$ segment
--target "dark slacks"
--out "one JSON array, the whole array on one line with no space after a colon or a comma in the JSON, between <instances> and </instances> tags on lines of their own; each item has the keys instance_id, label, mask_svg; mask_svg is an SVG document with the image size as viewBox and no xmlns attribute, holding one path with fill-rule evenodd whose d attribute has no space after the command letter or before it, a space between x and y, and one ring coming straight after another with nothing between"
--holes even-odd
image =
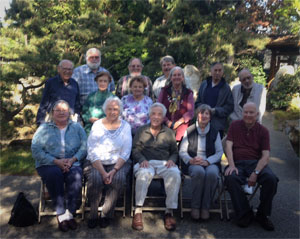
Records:
<instances>
[{"instance_id":1,"label":"dark slacks","mask_svg":"<svg viewBox=\"0 0 300 239\"><path fill-rule=\"evenodd\" d=\"M82 187L82 168L78 166L72 166L69 172L63 173L59 167L55 165L44 166L37 168L37 172L41 177L47 188L53 203L53 205L56 211L57 215L64 214L67 208L72 214L75 214L77 205L77 200L80 194ZM65 193L67 195L66 208L65 205Z\"/></svg>"},{"instance_id":2,"label":"dark slacks","mask_svg":"<svg viewBox=\"0 0 300 239\"><path fill-rule=\"evenodd\" d=\"M131 166L130 162L128 160L117 172L114 176L111 184L108 185L104 184L103 178L99 171L90 164L84 169L84 173L87 180L87 194L91 209L90 212L90 219L96 219L98 216L98 209L104 188L108 188L105 195L104 203L102 209L102 217L112 218L117 201L118 198L125 186L126 188L127 175ZM108 172L114 168L114 164L112 165L103 165L104 169Z\"/></svg>"},{"instance_id":3,"label":"dark slacks","mask_svg":"<svg viewBox=\"0 0 300 239\"><path fill-rule=\"evenodd\" d=\"M235 165L238 170L238 176L235 172L230 175L225 177L225 183L230 194L234 210L238 219L242 218L243 216L251 210L247 197L243 190L242 185L245 185L247 183L247 179L254 170L255 170L258 160L238 160L240 161L235 161ZM278 178L267 165L260 173L257 178L257 183L261 185L260 196L260 204L258 208L259 213L265 216L271 216L272 204L273 198L277 191Z\"/></svg>"}]
</instances>

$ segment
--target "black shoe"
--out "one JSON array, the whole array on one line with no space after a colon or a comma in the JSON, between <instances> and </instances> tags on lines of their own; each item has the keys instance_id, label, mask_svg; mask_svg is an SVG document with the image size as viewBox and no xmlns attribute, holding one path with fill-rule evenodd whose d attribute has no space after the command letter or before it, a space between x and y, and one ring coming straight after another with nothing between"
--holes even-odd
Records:
<instances>
[{"instance_id":1,"label":"black shoe","mask_svg":"<svg viewBox=\"0 0 300 239\"><path fill-rule=\"evenodd\" d=\"M255 220L256 218L256 220L265 230L270 231L274 231L275 229L273 224L270 219L266 216L259 214L257 214Z\"/></svg>"},{"instance_id":2,"label":"black shoe","mask_svg":"<svg viewBox=\"0 0 300 239\"><path fill-rule=\"evenodd\" d=\"M98 220L99 219L89 219L88 222L88 227L91 229L95 228L97 226Z\"/></svg>"},{"instance_id":3,"label":"black shoe","mask_svg":"<svg viewBox=\"0 0 300 239\"><path fill-rule=\"evenodd\" d=\"M105 228L109 226L110 224L110 219L106 217L101 217L99 221L99 224L101 228Z\"/></svg>"},{"instance_id":4,"label":"black shoe","mask_svg":"<svg viewBox=\"0 0 300 239\"><path fill-rule=\"evenodd\" d=\"M253 212L252 210L248 212L242 217L237 221L237 225L240 227L244 228L249 226L253 220L254 217Z\"/></svg>"}]
</instances>

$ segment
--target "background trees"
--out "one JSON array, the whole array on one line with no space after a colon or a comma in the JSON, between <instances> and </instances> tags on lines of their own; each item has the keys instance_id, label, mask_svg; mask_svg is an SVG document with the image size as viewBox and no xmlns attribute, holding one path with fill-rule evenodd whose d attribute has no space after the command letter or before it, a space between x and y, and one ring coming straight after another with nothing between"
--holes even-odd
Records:
<instances>
[{"instance_id":1,"label":"background trees","mask_svg":"<svg viewBox=\"0 0 300 239\"><path fill-rule=\"evenodd\" d=\"M227 80L235 79L237 69L248 66L254 73L259 82L264 83L266 78L262 63L263 50L270 34L297 34L299 30L299 15L300 3L296 0L287 1L279 0L245 0L241 1L231 0L224 1L218 0L188 1L176 0L140 1L80 0L34 0L30 1L22 0L12 0L11 7L7 12L5 25L0 28L0 51L1 65L0 72L1 82L0 86L1 102L1 139L12 137L14 133L13 129L18 125L33 125L35 111L31 108L23 109L28 105L35 104L39 102L41 92L40 87L47 78L56 74L56 66L61 59L66 58L71 59L77 65L84 64L84 52L90 47L99 47L102 52L102 65L110 70L116 80L127 73L127 65L130 58L134 56L141 57L145 66L144 73L153 79L161 74L159 58L167 54L172 55L175 59L177 64L183 67L187 64L192 64L198 67L203 77L208 73L209 65L214 61L221 61L225 63ZM16 98L18 92L20 97Z\"/></svg>"}]
</instances>

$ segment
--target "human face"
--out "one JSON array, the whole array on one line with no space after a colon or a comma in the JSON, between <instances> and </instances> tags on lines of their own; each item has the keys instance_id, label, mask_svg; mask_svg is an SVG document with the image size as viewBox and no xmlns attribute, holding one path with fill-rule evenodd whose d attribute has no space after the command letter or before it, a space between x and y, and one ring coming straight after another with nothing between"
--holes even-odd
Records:
<instances>
[{"instance_id":1,"label":"human face","mask_svg":"<svg viewBox=\"0 0 300 239\"><path fill-rule=\"evenodd\" d=\"M69 109L67 104L63 103L59 103L53 110L53 120L55 124L66 124L68 121L70 115L69 113Z\"/></svg>"},{"instance_id":2,"label":"human face","mask_svg":"<svg viewBox=\"0 0 300 239\"><path fill-rule=\"evenodd\" d=\"M168 79L169 74L171 70L175 65L176 64L172 64L172 62L167 61L163 61L161 67L162 67L162 71L166 79L167 77Z\"/></svg>"},{"instance_id":3,"label":"human face","mask_svg":"<svg viewBox=\"0 0 300 239\"><path fill-rule=\"evenodd\" d=\"M253 77L250 72L246 71L242 71L240 74L239 79L242 85L245 89L251 89L253 85Z\"/></svg>"},{"instance_id":4,"label":"human face","mask_svg":"<svg viewBox=\"0 0 300 239\"><path fill-rule=\"evenodd\" d=\"M64 82L68 82L72 75L73 71L73 67L71 62L66 61L64 62L63 62L61 66L58 67L58 72L61 78Z\"/></svg>"},{"instance_id":5,"label":"human face","mask_svg":"<svg viewBox=\"0 0 300 239\"><path fill-rule=\"evenodd\" d=\"M221 64L218 64L214 65L211 69L211 73L212 79L214 82L218 82L220 81L222 77L224 72L223 67Z\"/></svg>"},{"instance_id":6,"label":"human face","mask_svg":"<svg viewBox=\"0 0 300 239\"><path fill-rule=\"evenodd\" d=\"M245 123L247 127L252 127L255 123L257 119L258 113L256 107L254 103L248 103L244 105L243 110L243 120Z\"/></svg>"},{"instance_id":7,"label":"human face","mask_svg":"<svg viewBox=\"0 0 300 239\"><path fill-rule=\"evenodd\" d=\"M138 59L134 59L128 67L130 75L135 76L141 75L142 70L143 68L141 63Z\"/></svg>"},{"instance_id":8,"label":"human face","mask_svg":"<svg viewBox=\"0 0 300 239\"><path fill-rule=\"evenodd\" d=\"M135 98L139 98L143 95L144 91L144 84L140 82L136 81L135 80L132 84L130 89L132 93Z\"/></svg>"},{"instance_id":9,"label":"human face","mask_svg":"<svg viewBox=\"0 0 300 239\"><path fill-rule=\"evenodd\" d=\"M93 70L95 70L99 68L101 62L101 58L99 52L97 51L90 51L87 56L86 61L87 59L87 65Z\"/></svg>"},{"instance_id":10,"label":"human face","mask_svg":"<svg viewBox=\"0 0 300 239\"><path fill-rule=\"evenodd\" d=\"M177 88L177 87L181 86L184 80L184 77L181 70L180 69L176 69L173 73L171 79L171 80L173 87Z\"/></svg>"},{"instance_id":11,"label":"human face","mask_svg":"<svg viewBox=\"0 0 300 239\"><path fill-rule=\"evenodd\" d=\"M209 122L211 118L210 114L208 110L204 110L206 111L200 112L198 114L198 121L199 125L204 125L206 126Z\"/></svg>"},{"instance_id":12,"label":"human face","mask_svg":"<svg viewBox=\"0 0 300 239\"><path fill-rule=\"evenodd\" d=\"M97 81L98 87L100 91L104 91L107 90L109 83L109 78L105 75L102 76L97 78Z\"/></svg>"},{"instance_id":13,"label":"human face","mask_svg":"<svg viewBox=\"0 0 300 239\"><path fill-rule=\"evenodd\" d=\"M158 106L159 107L156 107L152 108L150 115L150 121L151 127L156 128L161 126L163 122L164 119L163 112L162 108Z\"/></svg>"},{"instance_id":14,"label":"human face","mask_svg":"<svg viewBox=\"0 0 300 239\"><path fill-rule=\"evenodd\" d=\"M118 103L115 101L111 101L107 106L105 112L107 120L110 122L116 121L119 117L120 113L120 109Z\"/></svg>"}]
</instances>

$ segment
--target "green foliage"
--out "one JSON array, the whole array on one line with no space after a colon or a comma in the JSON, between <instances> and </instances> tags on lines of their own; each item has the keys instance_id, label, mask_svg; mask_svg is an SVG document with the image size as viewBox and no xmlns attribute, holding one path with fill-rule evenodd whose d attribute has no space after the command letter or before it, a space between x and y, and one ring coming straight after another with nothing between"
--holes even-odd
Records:
<instances>
[{"instance_id":1,"label":"green foliage","mask_svg":"<svg viewBox=\"0 0 300 239\"><path fill-rule=\"evenodd\" d=\"M283 110L287 109L290 105L292 99L295 95L296 94L300 92L300 70L299 68L295 75L289 75L287 74L279 78L279 80L276 87L274 87L268 92L267 103L267 108L271 110Z\"/></svg>"},{"instance_id":2,"label":"green foliage","mask_svg":"<svg viewBox=\"0 0 300 239\"><path fill-rule=\"evenodd\" d=\"M1 174L18 175L34 175L36 174L35 165L34 159L32 158L31 151L28 149L15 149L11 148L9 149L1 150L0 166L1 170Z\"/></svg>"},{"instance_id":3,"label":"green foliage","mask_svg":"<svg viewBox=\"0 0 300 239\"><path fill-rule=\"evenodd\" d=\"M263 61L258 59L258 57L257 56L249 55L242 55L236 59L236 63L238 67L238 71L242 70L244 68L248 68L252 74L255 82L261 84L265 86L266 84L266 75L263 69Z\"/></svg>"}]
</instances>

